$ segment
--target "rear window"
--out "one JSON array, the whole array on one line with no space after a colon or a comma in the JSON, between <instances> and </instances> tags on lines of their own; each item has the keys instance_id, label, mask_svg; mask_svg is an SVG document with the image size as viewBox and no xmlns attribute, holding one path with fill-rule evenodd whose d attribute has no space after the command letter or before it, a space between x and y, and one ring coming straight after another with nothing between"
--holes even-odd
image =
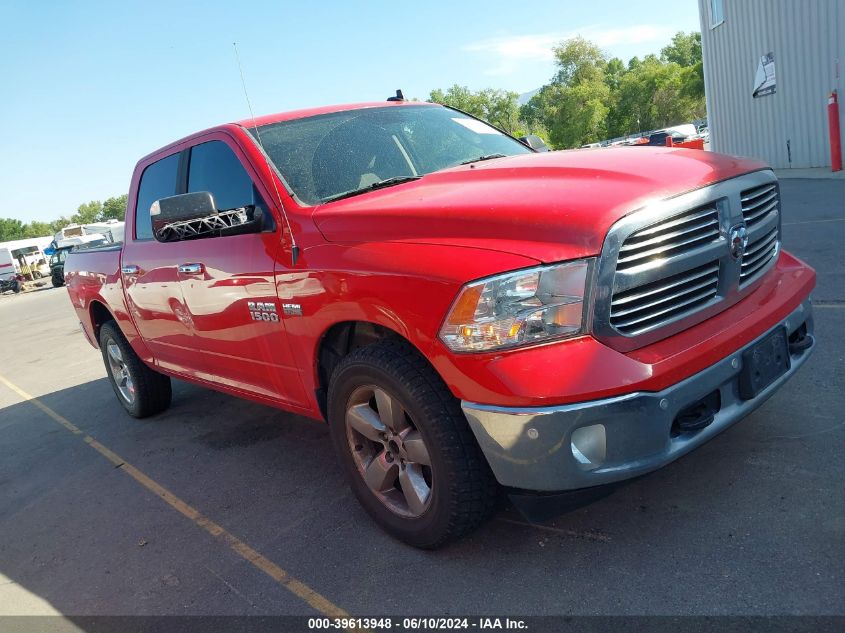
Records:
<instances>
[{"instance_id":1,"label":"rear window","mask_svg":"<svg viewBox=\"0 0 845 633\"><path fill-rule=\"evenodd\" d=\"M150 165L143 172L139 186L135 214L135 236L137 240L145 240L152 239L153 235L150 214L150 208L153 202L162 198L176 195L178 178L179 154L175 153Z\"/></svg>"}]
</instances>

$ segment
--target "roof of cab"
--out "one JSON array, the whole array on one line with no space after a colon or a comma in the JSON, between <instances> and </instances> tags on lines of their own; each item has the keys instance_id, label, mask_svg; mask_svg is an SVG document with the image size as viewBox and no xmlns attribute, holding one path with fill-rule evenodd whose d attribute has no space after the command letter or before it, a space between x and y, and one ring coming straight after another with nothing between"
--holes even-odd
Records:
<instances>
[{"instance_id":1,"label":"roof of cab","mask_svg":"<svg viewBox=\"0 0 845 633\"><path fill-rule=\"evenodd\" d=\"M235 122L235 124L244 127L260 126L285 121L350 110L381 107L402 107L410 105L436 106L437 104L427 102L409 101L381 101L379 102L368 102L349 104L341 104L302 109L255 117L255 122L251 118Z\"/></svg>"},{"instance_id":2,"label":"roof of cab","mask_svg":"<svg viewBox=\"0 0 845 633\"><path fill-rule=\"evenodd\" d=\"M173 148L195 138L216 130L224 129L228 126L238 126L242 128L250 128L256 125L261 126L273 123L319 115L351 110L381 107L403 107L411 105L440 107L434 103L411 101L381 101L350 104L342 104L303 109L267 115L257 116L254 122L251 118L235 122L216 126L195 132L170 143L151 152L140 159L136 165L136 169L140 165L169 151Z\"/></svg>"}]
</instances>

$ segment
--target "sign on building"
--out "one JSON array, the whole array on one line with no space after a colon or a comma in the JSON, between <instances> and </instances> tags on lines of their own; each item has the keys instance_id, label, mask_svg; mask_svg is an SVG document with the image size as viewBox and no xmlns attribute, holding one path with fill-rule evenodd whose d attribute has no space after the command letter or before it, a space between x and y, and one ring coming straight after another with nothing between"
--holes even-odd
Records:
<instances>
[{"instance_id":1,"label":"sign on building","mask_svg":"<svg viewBox=\"0 0 845 633\"><path fill-rule=\"evenodd\" d=\"M756 98L776 93L776 81L774 56L772 51L761 57L759 63L755 76L752 97Z\"/></svg>"}]
</instances>

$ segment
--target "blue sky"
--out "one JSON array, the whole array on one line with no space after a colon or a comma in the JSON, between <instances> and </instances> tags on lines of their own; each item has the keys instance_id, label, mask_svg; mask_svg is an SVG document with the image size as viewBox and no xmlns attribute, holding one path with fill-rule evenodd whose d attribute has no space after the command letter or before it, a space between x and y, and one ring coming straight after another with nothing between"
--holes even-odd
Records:
<instances>
[{"instance_id":1,"label":"blue sky","mask_svg":"<svg viewBox=\"0 0 845 633\"><path fill-rule=\"evenodd\" d=\"M554 72L550 48L564 38L580 33L622 59L659 51L675 31L699 30L697 0L506 1L346 2L327 0L312 2L205 2L153 1L96 2L0 0L0 115L4 128L0 150L0 217L47 220L73 213L80 203L126 193L135 161L154 149L191 132L248 115L231 43L237 41L255 114L333 103L382 100L400 86L407 97L427 98L431 89L457 83L475 89L490 87L526 92L544 84Z\"/></svg>"}]
</instances>

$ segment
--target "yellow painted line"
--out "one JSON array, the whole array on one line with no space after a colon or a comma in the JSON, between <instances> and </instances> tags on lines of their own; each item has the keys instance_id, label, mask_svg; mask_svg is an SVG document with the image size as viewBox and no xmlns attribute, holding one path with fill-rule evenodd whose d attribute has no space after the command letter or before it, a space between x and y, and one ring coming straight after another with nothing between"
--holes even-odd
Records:
<instances>
[{"instance_id":1,"label":"yellow painted line","mask_svg":"<svg viewBox=\"0 0 845 633\"><path fill-rule=\"evenodd\" d=\"M185 502L89 435L84 435L83 441L96 451L178 512L216 538L226 543L230 549L274 580L278 584L322 614L334 618L348 618L349 614L313 589L293 576L238 538ZM35 397L29 394L0 375L0 382L75 435L83 435L83 431Z\"/></svg>"},{"instance_id":2,"label":"yellow painted line","mask_svg":"<svg viewBox=\"0 0 845 633\"><path fill-rule=\"evenodd\" d=\"M55 412L50 408L9 381L0 375L0 381L24 400L28 401L65 428L75 435L81 435L82 431L68 420Z\"/></svg>"}]
</instances>

